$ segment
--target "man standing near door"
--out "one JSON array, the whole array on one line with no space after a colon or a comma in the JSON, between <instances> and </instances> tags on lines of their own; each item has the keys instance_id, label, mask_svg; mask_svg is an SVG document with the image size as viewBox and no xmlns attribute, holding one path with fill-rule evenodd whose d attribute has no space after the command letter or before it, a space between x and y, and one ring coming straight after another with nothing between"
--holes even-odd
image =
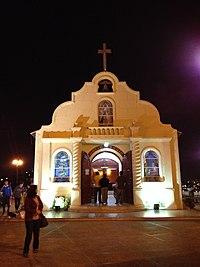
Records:
<instances>
[{"instance_id":1,"label":"man standing near door","mask_svg":"<svg viewBox=\"0 0 200 267\"><path fill-rule=\"evenodd\" d=\"M94 200L95 204L97 203L97 199L98 197L99 206L101 203L101 189L100 180L101 178L99 172L97 172L99 171L95 172L94 181L94 187L95 185L94 190Z\"/></svg>"},{"instance_id":2,"label":"man standing near door","mask_svg":"<svg viewBox=\"0 0 200 267\"><path fill-rule=\"evenodd\" d=\"M105 204L107 205L108 203L108 199L107 201L108 197L108 192L109 182L110 182L108 178L107 177L106 173L104 173L103 176L104 177L100 179L101 190L102 194L102 202L103 206Z\"/></svg>"},{"instance_id":3,"label":"man standing near door","mask_svg":"<svg viewBox=\"0 0 200 267\"><path fill-rule=\"evenodd\" d=\"M124 176L123 175L123 171L120 171L119 175L116 180L116 204L120 204L118 203L122 204L123 202L123 197L124 191L126 180Z\"/></svg>"}]
</instances>

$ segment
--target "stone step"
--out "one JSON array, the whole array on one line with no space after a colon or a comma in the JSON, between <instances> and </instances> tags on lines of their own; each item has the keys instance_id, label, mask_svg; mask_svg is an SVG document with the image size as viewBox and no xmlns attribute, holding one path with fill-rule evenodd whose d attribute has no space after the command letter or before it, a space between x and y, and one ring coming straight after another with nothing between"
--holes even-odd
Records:
<instances>
[{"instance_id":1,"label":"stone step","mask_svg":"<svg viewBox=\"0 0 200 267\"><path fill-rule=\"evenodd\" d=\"M144 208L136 208L135 206L131 205L127 205L125 204L112 206L108 205L101 205L101 206L89 204L88 205L74 206L69 207L68 210L68 211L73 212L78 212L95 213L123 213L130 212L143 211L147 210Z\"/></svg>"}]
</instances>

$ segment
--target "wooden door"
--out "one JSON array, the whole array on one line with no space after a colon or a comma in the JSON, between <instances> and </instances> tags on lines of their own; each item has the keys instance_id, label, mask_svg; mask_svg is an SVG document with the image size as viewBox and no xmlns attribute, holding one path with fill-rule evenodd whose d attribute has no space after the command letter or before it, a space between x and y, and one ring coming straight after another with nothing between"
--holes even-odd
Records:
<instances>
[{"instance_id":1,"label":"wooden door","mask_svg":"<svg viewBox=\"0 0 200 267\"><path fill-rule=\"evenodd\" d=\"M124 156L122 160L122 167L123 173L126 178L126 185L124 191L124 203L134 204L133 203L133 185L132 168L132 153L133 152L129 151Z\"/></svg>"},{"instance_id":2,"label":"wooden door","mask_svg":"<svg viewBox=\"0 0 200 267\"><path fill-rule=\"evenodd\" d=\"M86 152L82 151L81 168L81 204L86 204L91 203L91 163L88 155Z\"/></svg>"}]
</instances>

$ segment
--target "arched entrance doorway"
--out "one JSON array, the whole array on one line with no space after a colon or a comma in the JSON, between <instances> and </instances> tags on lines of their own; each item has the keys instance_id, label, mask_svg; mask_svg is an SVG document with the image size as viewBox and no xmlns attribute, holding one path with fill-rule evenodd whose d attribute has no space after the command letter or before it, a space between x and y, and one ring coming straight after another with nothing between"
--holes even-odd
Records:
<instances>
[{"instance_id":1,"label":"arched entrance doorway","mask_svg":"<svg viewBox=\"0 0 200 267\"><path fill-rule=\"evenodd\" d=\"M116 180L117 176L122 169L122 164L120 160L115 154L108 152L101 152L95 156L92 160L91 165L92 170L92 174L93 176L94 172L99 171L100 175L103 176L103 172L106 172L111 184L114 184Z\"/></svg>"},{"instance_id":2,"label":"arched entrance doorway","mask_svg":"<svg viewBox=\"0 0 200 267\"><path fill-rule=\"evenodd\" d=\"M115 205L116 199L115 201L114 194L114 188L115 182L120 170L122 169L122 165L120 160L115 154L108 152L101 152L94 157L91 163L91 167L92 181L96 171L98 171L101 177L103 177L103 173L106 173L108 178L110 181L109 189L108 194L108 205L113 206L111 205ZM94 190L92 190L92 201L93 203L94 195Z\"/></svg>"},{"instance_id":3,"label":"arched entrance doorway","mask_svg":"<svg viewBox=\"0 0 200 267\"><path fill-rule=\"evenodd\" d=\"M122 169L127 178L127 184L125 189L126 193L125 202L133 205L133 184L131 160L131 151L127 152L126 154L120 153L119 149L113 149L111 147L106 149L101 146L100 145L98 150L97 148L90 152L95 152L87 154L86 152L82 151L81 172L81 204L94 204L93 185L93 179L94 175L97 169L100 173L101 176L105 170L110 181L109 196L108 205L113 206L115 205L115 199L113 193L113 189L112 185L114 184L119 173Z\"/></svg>"}]
</instances>

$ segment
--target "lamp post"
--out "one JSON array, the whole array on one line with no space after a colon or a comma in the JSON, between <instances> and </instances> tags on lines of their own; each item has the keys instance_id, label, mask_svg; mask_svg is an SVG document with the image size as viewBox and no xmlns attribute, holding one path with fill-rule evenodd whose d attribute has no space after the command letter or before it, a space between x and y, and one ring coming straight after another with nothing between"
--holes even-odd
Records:
<instances>
[{"instance_id":1,"label":"lamp post","mask_svg":"<svg viewBox=\"0 0 200 267\"><path fill-rule=\"evenodd\" d=\"M18 185L18 167L23 165L23 161L20 159L14 159L12 162L12 164L16 166L16 185Z\"/></svg>"}]
</instances>

